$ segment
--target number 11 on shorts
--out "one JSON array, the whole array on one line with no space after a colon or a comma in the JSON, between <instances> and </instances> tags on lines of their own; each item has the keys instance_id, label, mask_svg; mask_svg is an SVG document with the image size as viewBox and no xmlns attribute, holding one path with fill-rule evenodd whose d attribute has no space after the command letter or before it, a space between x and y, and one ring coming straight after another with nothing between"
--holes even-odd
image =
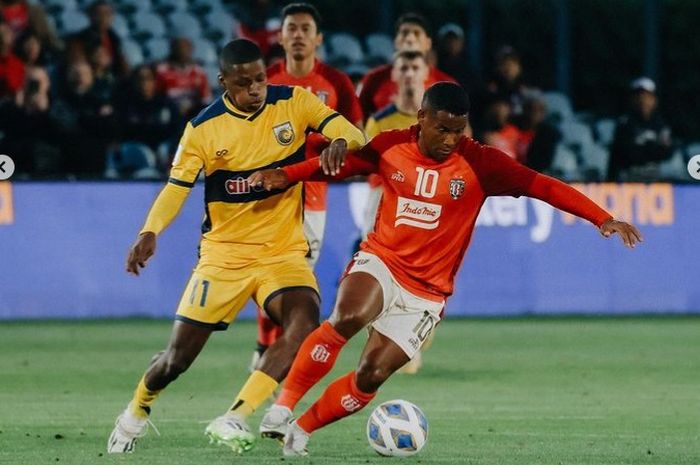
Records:
<instances>
[{"instance_id":1,"label":"number 11 on shorts","mask_svg":"<svg viewBox=\"0 0 700 465\"><path fill-rule=\"evenodd\" d=\"M199 306L204 307L206 303L206 300L209 287L209 280L202 280L201 282L202 286L202 290L201 295L199 301ZM193 285L189 301L190 305L194 305L194 303L198 288L200 283L200 279L196 279L193 281Z\"/></svg>"}]
</instances>

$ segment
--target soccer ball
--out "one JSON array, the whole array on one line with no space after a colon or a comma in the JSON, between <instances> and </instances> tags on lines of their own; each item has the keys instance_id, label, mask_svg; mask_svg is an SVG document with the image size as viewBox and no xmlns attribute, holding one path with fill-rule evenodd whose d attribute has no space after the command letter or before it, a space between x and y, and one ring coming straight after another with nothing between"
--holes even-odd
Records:
<instances>
[{"instance_id":1,"label":"soccer ball","mask_svg":"<svg viewBox=\"0 0 700 465\"><path fill-rule=\"evenodd\" d=\"M422 449L427 441L428 433L428 423L424 414L417 406L405 400L392 400L383 403L373 410L367 424L367 437L370 445L379 455L405 457L414 455Z\"/></svg>"}]
</instances>

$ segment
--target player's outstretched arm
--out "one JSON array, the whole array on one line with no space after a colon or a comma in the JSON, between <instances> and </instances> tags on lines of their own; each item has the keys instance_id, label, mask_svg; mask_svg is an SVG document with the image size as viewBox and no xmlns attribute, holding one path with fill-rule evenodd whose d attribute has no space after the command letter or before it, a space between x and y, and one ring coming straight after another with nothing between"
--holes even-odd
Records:
<instances>
[{"instance_id":1,"label":"player's outstretched arm","mask_svg":"<svg viewBox=\"0 0 700 465\"><path fill-rule=\"evenodd\" d=\"M139 235L137 239L131 247L128 254L126 266L127 272L139 276L139 268L144 268L148 259L155 253L156 245L156 235L152 232L144 232Z\"/></svg>"},{"instance_id":2,"label":"player's outstretched arm","mask_svg":"<svg viewBox=\"0 0 700 465\"><path fill-rule=\"evenodd\" d=\"M610 218L601 225L599 229L602 235L606 237L609 237L614 234L618 234L625 245L630 248L634 248L636 244L642 242L643 238L639 230L632 224Z\"/></svg>"}]
</instances>

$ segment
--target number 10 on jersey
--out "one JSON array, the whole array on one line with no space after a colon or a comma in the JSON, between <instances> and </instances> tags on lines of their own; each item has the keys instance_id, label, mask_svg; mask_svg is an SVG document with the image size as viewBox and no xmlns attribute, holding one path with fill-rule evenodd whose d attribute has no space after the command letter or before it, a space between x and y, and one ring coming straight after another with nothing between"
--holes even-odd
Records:
<instances>
[{"instance_id":1,"label":"number 10 on jersey","mask_svg":"<svg viewBox=\"0 0 700 465\"><path fill-rule=\"evenodd\" d=\"M428 169L428 171L422 167L415 167L418 174L415 188L414 195L427 198L431 198L435 196L437 188L439 173L435 170Z\"/></svg>"}]
</instances>

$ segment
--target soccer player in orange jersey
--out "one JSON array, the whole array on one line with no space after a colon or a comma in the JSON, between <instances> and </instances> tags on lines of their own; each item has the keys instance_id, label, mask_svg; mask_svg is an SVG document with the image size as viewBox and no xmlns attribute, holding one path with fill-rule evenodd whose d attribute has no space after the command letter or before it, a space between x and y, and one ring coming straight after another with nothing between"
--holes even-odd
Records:
<instances>
[{"instance_id":1,"label":"soccer player in orange jersey","mask_svg":"<svg viewBox=\"0 0 700 465\"><path fill-rule=\"evenodd\" d=\"M286 6L282 12L283 21L279 39L285 51L285 59L268 68L268 83L303 87L312 92L328 106L336 111L358 127L362 126L362 112L352 82L346 74L319 61L316 56L316 50L322 44L323 36L320 30L321 18L319 12L313 5L306 3L294 3ZM313 268L318 260L323 241L326 213L327 184L323 182L306 182L304 186L304 231L309 247L308 262ZM251 371L255 369L257 362L267 348L275 342L282 332L281 326L270 319L262 310L258 309L257 315L258 323L257 347L251 362ZM327 144L322 134L312 133L307 136L307 157L318 157Z\"/></svg>"},{"instance_id":2,"label":"soccer player in orange jersey","mask_svg":"<svg viewBox=\"0 0 700 465\"><path fill-rule=\"evenodd\" d=\"M392 103L398 92L398 87L396 81L392 79L392 72L393 64L386 64L373 69L363 78L359 87L359 98L362 111L367 118L377 111ZM408 51L419 51L427 55L432 47L432 42L429 25L426 19L420 15L413 13L408 13L400 16L396 23L394 45L397 52ZM450 81L454 82L454 78L443 72L434 66L430 66L428 76L426 80L426 87L441 81Z\"/></svg>"},{"instance_id":3,"label":"soccer player in orange jersey","mask_svg":"<svg viewBox=\"0 0 700 465\"><path fill-rule=\"evenodd\" d=\"M357 368L332 382L312 406L288 426L283 450L285 455L305 455L310 433L359 410L373 399L381 385L416 353L441 317L446 298L452 294L454 278L469 244L477 216L485 199L490 196L529 196L543 200L560 209L590 221L606 236L618 233L626 246L633 247L642 237L633 225L617 220L577 190L557 180L538 173L518 163L499 150L479 143L463 135L470 103L466 92L456 83L437 83L426 91L418 116L418 124L408 129L381 133L362 149L346 158L343 164L340 158L309 160L277 170L263 170L250 176L249 182L267 189L280 188L298 181L329 178L324 171L338 178L375 172L382 176L385 190L375 229L348 267L339 288L336 304L332 316L307 337L297 354L280 396L265 418L291 419L291 412L303 395L331 369L340 351L349 339L369 324L371 331Z\"/></svg>"}]
</instances>

